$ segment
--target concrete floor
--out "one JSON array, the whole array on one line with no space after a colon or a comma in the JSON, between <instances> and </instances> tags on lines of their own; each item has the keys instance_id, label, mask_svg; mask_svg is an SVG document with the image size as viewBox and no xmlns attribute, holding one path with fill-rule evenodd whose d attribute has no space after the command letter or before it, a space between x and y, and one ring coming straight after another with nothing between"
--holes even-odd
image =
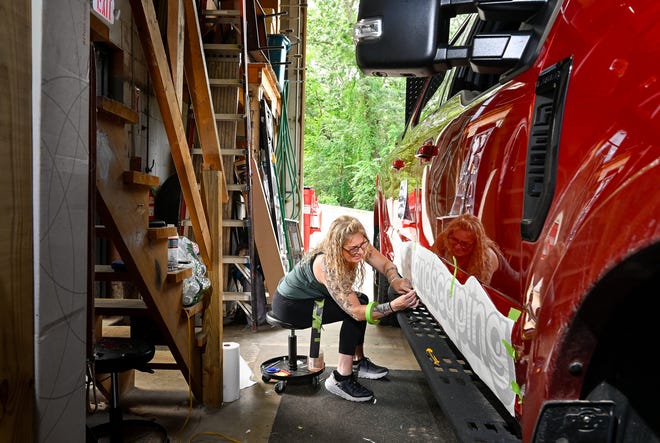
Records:
<instances>
[{"instance_id":1,"label":"concrete floor","mask_svg":"<svg viewBox=\"0 0 660 443\"><path fill-rule=\"evenodd\" d=\"M182 374L175 370L157 370L154 374L135 372L135 386L121 398L125 418L139 417L154 419L167 429L170 442L267 442L281 397L275 392L273 383L264 383L261 378L260 363L274 357L287 354L288 331L266 325L253 332L244 324L231 324L224 326L223 341L239 343L241 357L250 367L255 384L240 390L240 399L224 404L219 408L206 408L192 398ZM400 329L391 327L369 325L365 341L365 353L376 363L395 370L420 370L418 365ZM322 345L326 366L337 366L337 346L340 323L323 326ZM108 421L105 398L97 392L98 408L94 414L88 414L88 426ZM298 331L298 354L306 354L309 346L309 330ZM143 436L131 441L159 441L153 436ZM167 358L169 353L166 348L158 351L157 358ZM295 385L286 389L296 389ZM322 380L327 376L327 369Z\"/></svg>"}]
</instances>

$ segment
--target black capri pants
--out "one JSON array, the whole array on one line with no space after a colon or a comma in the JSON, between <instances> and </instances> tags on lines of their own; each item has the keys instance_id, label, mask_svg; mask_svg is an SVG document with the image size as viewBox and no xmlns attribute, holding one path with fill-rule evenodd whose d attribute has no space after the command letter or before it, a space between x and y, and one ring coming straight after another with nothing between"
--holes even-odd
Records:
<instances>
[{"instance_id":1,"label":"black capri pants","mask_svg":"<svg viewBox=\"0 0 660 443\"><path fill-rule=\"evenodd\" d=\"M322 318L322 324L327 324L342 321L339 339L339 354L354 355L356 347L363 344L366 330L367 322L356 320L339 307L332 297L325 297ZM295 325L300 329L310 328L312 324L312 315L315 305L313 299L287 299L276 291L273 297L272 308L274 315L282 321ZM361 304L365 305L370 301L366 295L360 292L356 293Z\"/></svg>"}]
</instances>

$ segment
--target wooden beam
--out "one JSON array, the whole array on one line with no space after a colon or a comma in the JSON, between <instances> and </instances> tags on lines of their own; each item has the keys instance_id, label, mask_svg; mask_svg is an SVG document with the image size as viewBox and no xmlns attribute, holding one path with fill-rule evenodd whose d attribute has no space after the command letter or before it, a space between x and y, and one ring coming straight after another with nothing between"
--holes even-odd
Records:
<instances>
[{"instance_id":1,"label":"wooden beam","mask_svg":"<svg viewBox=\"0 0 660 443\"><path fill-rule=\"evenodd\" d=\"M186 205L189 211L196 242L199 246L202 258L209 267L211 260L209 252L212 247L212 241L199 191L184 127L175 93L171 72L169 70L154 8L151 0L130 0L133 15L140 38L163 121L170 145L172 155Z\"/></svg>"},{"instance_id":2,"label":"wooden beam","mask_svg":"<svg viewBox=\"0 0 660 443\"><path fill-rule=\"evenodd\" d=\"M198 20L197 10L193 1L186 1L184 6L185 16L185 61L184 65L188 87L190 92L198 135L202 151L203 160L205 167L222 172L223 181L225 176L221 159L220 146L210 89ZM223 203L227 203L229 198L225 183L221 189Z\"/></svg>"},{"instance_id":3,"label":"wooden beam","mask_svg":"<svg viewBox=\"0 0 660 443\"><path fill-rule=\"evenodd\" d=\"M208 273L211 285L212 291L206 301L207 306L203 316L203 332L206 342L202 363L203 402L206 407L221 407L223 400L223 308L223 292L222 239L222 205L219 198L225 183L225 179L221 171L209 170L202 170L202 193L205 199L211 230L211 234L214 239L214 247L211 253L213 267Z\"/></svg>"},{"instance_id":4,"label":"wooden beam","mask_svg":"<svg viewBox=\"0 0 660 443\"><path fill-rule=\"evenodd\" d=\"M274 294L279 281L284 275L284 266L281 258L276 235L271 220L270 213L265 193L259 173L259 166L256 162L253 155L251 158L253 173L251 177L251 182L253 189L253 220L260 221L258 229L254 229L254 234L255 244L259 253L259 258L262 263L268 263L268 266L262 266L266 288L270 294Z\"/></svg>"},{"instance_id":5,"label":"wooden beam","mask_svg":"<svg viewBox=\"0 0 660 443\"><path fill-rule=\"evenodd\" d=\"M184 77L183 68L184 25L182 0L168 0L167 13L167 47L168 51L170 68L175 89L175 95L180 106L183 107L183 81Z\"/></svg>"},{"instance_id":6,"label":"wooden beam","mask_svg":"<svg viewBox=\"0 0 660 443\"><path fill-rule=\"evenodd\" d=\"M0 18L0 35L3 43L0 47L0 77L3 87L3 102L0 109L0 154L3 160L3 172L0 176L0 189L2 193L0 200L0 244L3 252L0 256L4 276L2 280L0 320L3 325L0 334L0 353L2 360L0 367L0 378L2 386L2 410L0 417L0 441L36 441L39 424L35 407L35 387L39 385L39 380L35 379L34 292L33 221L33 153L32 126L38 122L33 120L32 112L39 116L40 109L33 110L31 105L32 91L31 49L32 35L30 2L3 2ZM82 361L75 361L69 365L82 367ZM85 301L82 295L80 302L82 307ZM45 291L41 296L48 296Z\"/></svg>"}]
</instances>

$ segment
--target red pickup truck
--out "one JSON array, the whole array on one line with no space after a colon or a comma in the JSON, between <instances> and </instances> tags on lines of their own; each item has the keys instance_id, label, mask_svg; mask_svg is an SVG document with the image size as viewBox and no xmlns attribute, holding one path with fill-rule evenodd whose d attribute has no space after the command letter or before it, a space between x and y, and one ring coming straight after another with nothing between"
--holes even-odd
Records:
<instances>
[{"instance_id":1,"label":"red pickup truck","mask_svg":"<svg viewBox=\"0 0 660 443\"><path fill-rule=\"evenodd\" d=\"M399 313L397 319L437 399L462 441L660 442L660 378L655 369L655 342L660 336L660 194L660 1L644 0L361 0L354 32L357 65L365 75L406 77L406 130L377 178L374 242L413 283L423 304L418 310ZM435 254L435 238L455 219L464 214L476 216L486 236L494 242L498 265L487 278L477 277L452 258ZM387 298L387 281L378 280L374 292L379 299ZM471 240L452 239L470 247Z\"/></svg>"}]
</instances>

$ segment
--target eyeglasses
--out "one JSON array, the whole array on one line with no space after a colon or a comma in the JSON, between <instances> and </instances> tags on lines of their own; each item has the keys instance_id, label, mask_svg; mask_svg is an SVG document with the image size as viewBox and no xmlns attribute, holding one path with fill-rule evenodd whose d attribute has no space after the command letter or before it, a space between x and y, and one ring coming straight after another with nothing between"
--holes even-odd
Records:
<instances>
[{"instance_id":1,"label":"eyeglasses","mask_svg":"<svg viewBox=\"0 0 660 443\"><path fill-rule=\"evenodd\" d=\"M365 247L369 242L368 238L367 240L365 240L360 244L356 246L350 248L346 248L342 247L342 249L352 255L356 255L362 251L363 251Z\"/></svg>"},{"instance_id":2,"label":"eyeglasses","mask_svg":"<svg viewBox=\"0 0 660 443\"><path fill-rule=\"evenodd\" d=\"M464 241L460 240L453 236L448 236L449 240L453 243L461 246L464 248L470 248L474 245L474 241Z\"/></svg>"}]
</instances>

